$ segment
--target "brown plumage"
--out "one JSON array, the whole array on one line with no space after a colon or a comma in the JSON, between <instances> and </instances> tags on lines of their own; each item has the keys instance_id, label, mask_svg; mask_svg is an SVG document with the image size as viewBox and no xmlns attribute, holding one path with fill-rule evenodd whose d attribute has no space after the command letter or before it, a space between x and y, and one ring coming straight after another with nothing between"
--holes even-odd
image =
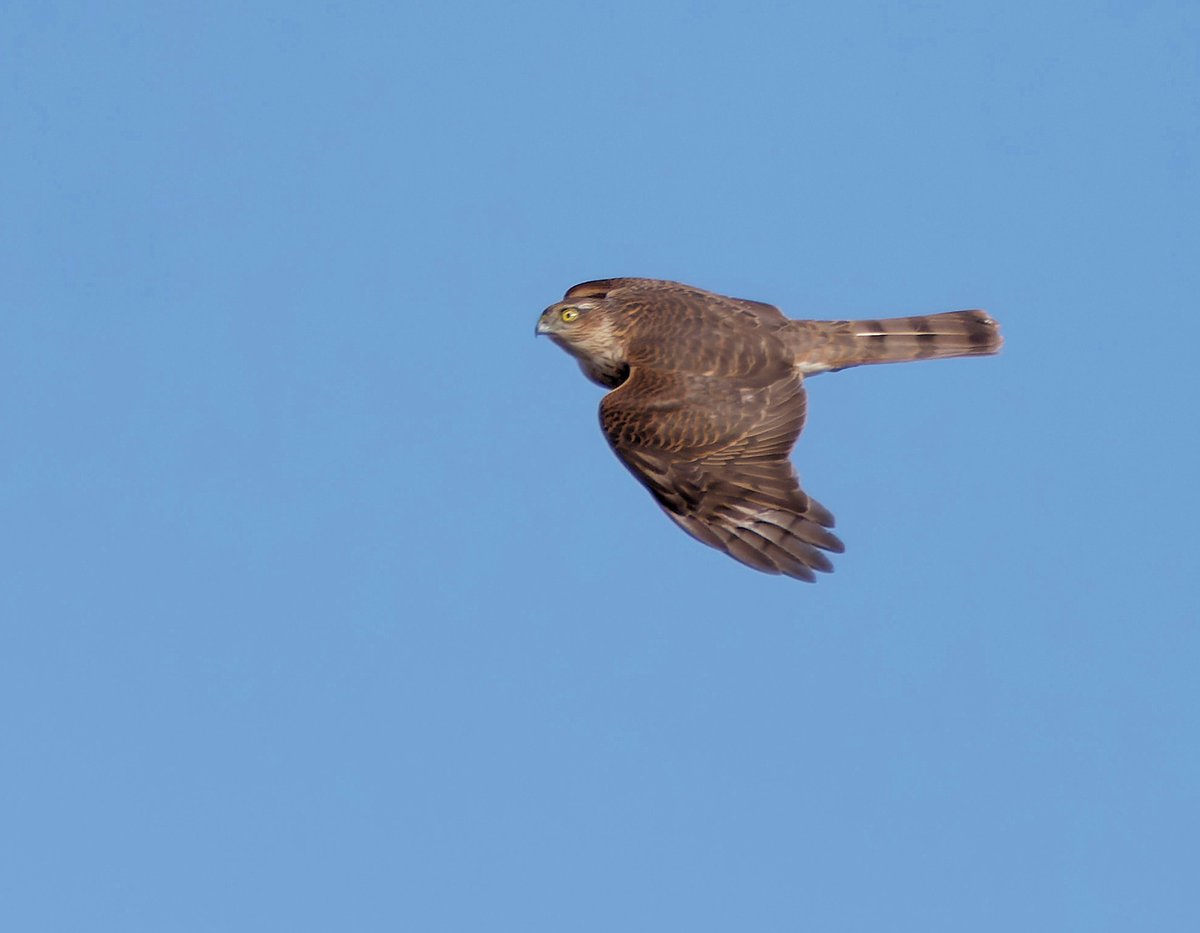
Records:
<instances>
[{"instance_id":1,"label":"brown plumage","mask_svg":"<svg viewBox=\"0 0 1200 933\"><path fill-rule=\"evenodd\" d=\"M542 313L536 328L576 358L587 376L610 390L600 404L601 426L614 452L681 529L757 570L813 581L816 572L833 570L826 552L843 552L842 542L832 533L833 515L801 490L789 454L805 422L806 404L803 376L859 365L997 353L1003 343L995 321L977 310L896 319L853 321L792 321L771 305L723 296L679 283L641 278L619 278L580 283Z\"/></svg>"}]
</instances>

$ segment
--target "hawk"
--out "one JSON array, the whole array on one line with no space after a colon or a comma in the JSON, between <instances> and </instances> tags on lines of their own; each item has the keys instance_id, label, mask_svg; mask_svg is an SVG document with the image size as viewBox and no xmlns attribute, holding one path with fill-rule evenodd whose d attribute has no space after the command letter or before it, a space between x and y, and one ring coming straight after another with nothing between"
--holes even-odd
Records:
<instances>
[{"instance_id":1,"label":"hawk","mask_svg":"<svg viewBox=\"0 0 1200 933\"><path fill-rule=\"evenodd\" d=\"M845 548L833 531L834 515L803 491L789 456L807 416L804 377L866 364L993 354L1003 345L997 323L980 309L882 320L839 321L791 320L773 305L723 296L681 283L643 278L616 278L579 283L542 313L535 328L576 358L587 377L610 390L600 404L601 427L614 452L672 520L693 537L760 571L814 582L816 572L833 570L826 552L841 553Z\"/></svg>"}]
</instances>

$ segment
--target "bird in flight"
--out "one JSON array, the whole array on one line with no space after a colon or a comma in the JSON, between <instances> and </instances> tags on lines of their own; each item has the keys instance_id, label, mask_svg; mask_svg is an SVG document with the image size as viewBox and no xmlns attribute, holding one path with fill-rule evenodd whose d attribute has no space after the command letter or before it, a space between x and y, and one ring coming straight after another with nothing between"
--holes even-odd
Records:
<instances>
[{"instance_id":1,"label":"bird in flight","mask_svg":"<svg viewBox=\"0 0 1200 933\"><path fill-rule=\"evenodd\" d=\"M590 379L610 390L600 403L601 428L614 452L672 520L691 536L760 571L814 582L816 572L833 570L826 552L841 553L845 547L833 531L834 515L803 491L789 456L807 415L804 377L859 365L993 354L1003 345L997 323L980 309L880 320L838 321L790 320L772 305L724 296L677 282L640 278L614 278L578 284L542 313L535 328L573 356Z\"/></svg>"}]
</instances>

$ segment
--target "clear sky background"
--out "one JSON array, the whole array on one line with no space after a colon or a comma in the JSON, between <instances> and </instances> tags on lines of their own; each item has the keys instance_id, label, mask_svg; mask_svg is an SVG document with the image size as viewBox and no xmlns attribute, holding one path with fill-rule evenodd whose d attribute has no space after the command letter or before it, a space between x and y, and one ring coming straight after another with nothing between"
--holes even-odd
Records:
<instances>
[{"instance_id":1,"label":"clear sky background","mask_svg":"<svg viewBox=\"0 0 1200 933\"><path fill-rule=\"evenodd\" d=\"M1200 5L1190 2L80 4L7 1L0 20L0 927L34 931L450 930L1189 931L1200 929L1200 604L1196 334L1200 272ZM680 534L608 452L594 415L602 392L532 326L572 283L617 274L670 278L779 305L793 317L866 317L985 307L1004 325L1001 357L853 370L810 382L810 420L795 457L807 488L836 514L848 551L816 586L757 574Z\"/></svg>"}]
</instances>

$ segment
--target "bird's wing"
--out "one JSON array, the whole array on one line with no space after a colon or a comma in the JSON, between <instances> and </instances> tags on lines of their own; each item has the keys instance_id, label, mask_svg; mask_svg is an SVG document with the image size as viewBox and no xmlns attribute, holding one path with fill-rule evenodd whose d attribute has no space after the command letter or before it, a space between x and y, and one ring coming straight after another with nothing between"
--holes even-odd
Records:
<instances>
[{"instance_id":1,"label":"bird's wing","mask_svg":"<svg viewBox=\"0 0 1200 933\"><path fill-rule=\"evenodd\" d=\"M823 551L842 552L843 544L830 530L834 516L802 491L788 455L803 426L806 401L801 379L789 369L772 381L752 380L752 385L726 377L634 367L628 380L601 401L601 425L615 453L676 523L697 539L758 570L813 581L816 571L830 571L833 567Z\"/></svg>"}]
</instances>

